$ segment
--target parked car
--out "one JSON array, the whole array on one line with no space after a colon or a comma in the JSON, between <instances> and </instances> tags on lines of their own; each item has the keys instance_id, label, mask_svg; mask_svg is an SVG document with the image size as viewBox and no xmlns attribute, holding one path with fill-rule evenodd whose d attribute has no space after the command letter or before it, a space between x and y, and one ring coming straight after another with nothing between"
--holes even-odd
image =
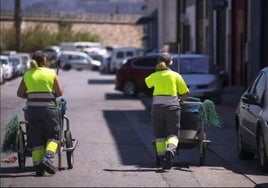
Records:
<instances>
[{"instance_id":1,"label":"parked car","mask_svg":"<svg viewBox=\"0 0 268 188\"><path fill-rule=\"evenodd\" d=\"M5 80L9 80L13 78L13 74L14 70L13 66L11 62L9 62L9 60L8 56L4 56L0 55L0 61L3 68L3 76Z\"/></svg>"},{"instance_id":2,"label":"parked car","mask_svg":"<svg viewBox=\"0 0 268 188\"><path fill-rule=\"evenodd\" d=\"M31 58L29 53L18 53L18 55L22 57L23 61L23 63L26 67L26 71L28 69L30 69L30 64Z\"/></svg>"},{"instance_id":3,"label":"parked car","mask_svg":"<svg viewBox=\"0 0 268 188\"><path fill-rule=\"evenodd\" d=\"M10 51L8 50L4 51L3 52L2 50L1 55L8 56L17 54L17 52L13 50Z\"/></svg>"},{"instance_id":4,"label":"parked car","mask_svg":"<svg viewBox=\"0 0 268 188\"><path fill-rule=\"evenodd\" d=\"M208 56L199 54L180 54L180 66L178 66L178 54L172 54L173 62L171 69L181 74L190 90L190 95L194 97L205 98L213 99L216 103L221 103L222 97L222 90L228 83L222 75L227 75L225 71L218 71ZM151 55L136 57L130 59L117 71L116 76L116 84L115 89L123 92L127 96L136 96L139 92L143 92L151 94L152 90L148 90L143 79L155 71L155 67L157 63L158 54L151 54Z\"/></svg>"},{"instance_id":5,"label":"parked car","mask_svg":"<svg viewBox=\"0 0 268 188\"><path fill-rule=\"evenodd\" d=\"M27 69L26 65L23 63L23 59L20 55L16 54L16 55L7 56L9 57L9 60L12 64L14 68L14 77L21 76L22 76Z\"/></svg>"},{"instance_id":6,"label":"parked car","mask_svg":"<svg viewBox=\"0 0 268 188\"><path fill-rule=\"evenodd\" d=\"M242 160L247 160L254 159L256 154L257 154L261 169L267 172L268 170L268 114L268 67L261 70L257 75L255 79L249 86L241 97L235 113L235 121L237 140L237 146L238 158Z\"/></svg>"},{"instance_id":7,"label":"parked car","mask_svg":"<svg viewBox=\"0 0 268 188\"><path fill-rule=\"evenodd\" d=\"M4 84L6 80L5 81L4 74L4 68L1 62L0 67L0 85Z\"/></svg>"},{"instance_id":8,"label":"parked car","mask_svg":"<svg viewBox=\"0 0 268 188\"><path fill-rule=\"evenodd\" d=\"M69 70L73 68L74 69L80 70L84 69L93 70L99 69L100 65L101 67L101 62L93 59L90 56L83 52L75 51L62 51L60 55L60 67L64 70Z\"/></svg>"},{"instance_id":9,"label":"parked car","mask_svg":"<svg viewBox=\"0 0 268 188\"><path fill-rule=\"evenodd\" d=\"M56 63L58 60L60 56L60 46L54 45L50 46L48 46L43 49L42 51L47 55L47 59L50 63L50 67L56 67Z\"/></svg>"},{"instance_id":10,"label":"parked car","mask_svg":"<svg viewBox=\"0 0 268 188\"><path fill-rule=\"evenodd\" d=\"M112 51L111 52L111 60L109 64L109 71L110 73L114 73L123 65L123 61L126 59L137 56L138 54L138 50L136 48L132 47L113 47Z\"/></svg>"}]
</instances>

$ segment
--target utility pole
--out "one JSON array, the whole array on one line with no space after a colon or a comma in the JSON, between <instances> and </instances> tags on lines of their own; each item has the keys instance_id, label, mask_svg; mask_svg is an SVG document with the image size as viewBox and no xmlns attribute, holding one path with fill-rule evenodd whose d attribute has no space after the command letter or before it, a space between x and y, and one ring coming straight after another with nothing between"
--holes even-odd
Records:
<instances>
[{"instance_id":1,"label":"utility pole","mask_svg":"<svg viewBox=\"0 0 268 188\"><path fill-rule=\"evenodd\" d=\"M178 60L178 70L176 71L180 72L180 55L181 49L180 51L181 47L181 33L182 35L181 30L181 4L180 0L177 0L177 44Z\"/></svg>"},{"instance_id":2,"label":"utility pole","mask_svg":"<svg viewBox=\"0 0 268 188\"><path fill-rule=\"evenodd\" d=\"M15 0L15 16L14 14L15 26L16 42L16 51L19 52L21 51L21 27L22 17L21 4L21 0Z\"/></svg>"}]
</instances>

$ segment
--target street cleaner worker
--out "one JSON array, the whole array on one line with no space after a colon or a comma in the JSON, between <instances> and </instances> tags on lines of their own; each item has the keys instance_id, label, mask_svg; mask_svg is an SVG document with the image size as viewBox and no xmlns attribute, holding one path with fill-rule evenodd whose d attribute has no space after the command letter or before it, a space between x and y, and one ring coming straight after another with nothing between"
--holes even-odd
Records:
<instances>
[{"instance_id":1,"label":"street cleaner worker","mask_svg":"<svg viewBox=\"0 0 268 188\"><path fill-rule=\"evenodd\" d=\"M151 112L153 128L154 128L155 142L156 151L160 164L163 169L171 169L174 155L176 151L179 141L179 135L181 108L181 103L186 100L189 94L189 90L184 80L180 74L169 69L173 62L171 57L169 53L161 53L158 59L158 63L156 66L156 71L144 79L148 88L153 88L153 98Z\"/></svg>"},{"instance_id":2,"label":"street cleaner worker","mask_svg":"<svg viewBox=\"0 0 268 188\"><path fill-rule=\"evenodd\" d=\"M23 98L27 99L26 104L27 108L25 116L27 117L28 124L28 128L27 135L31 138L32 154L32 159L36 174L38 176L44 175L44 170L50 174L55 174L55 168L53 164L54 159L58 146L59 138L60 124L59 113L56 107L56 97L62 96L63 91L61 86L57 75L55 71L47 67L47 61L45 53L41 51L37 51L33 53L31 64L31 68L25 72L18 88L17 92L17 96Z\"/></svg>"}]
</instances>

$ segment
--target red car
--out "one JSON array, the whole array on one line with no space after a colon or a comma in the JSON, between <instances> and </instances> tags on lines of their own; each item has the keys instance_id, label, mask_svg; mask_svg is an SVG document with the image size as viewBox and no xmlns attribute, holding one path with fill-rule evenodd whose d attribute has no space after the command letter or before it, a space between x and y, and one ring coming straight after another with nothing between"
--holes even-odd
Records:
<instances>
[{"instance_id":1,"label":"red car","mask_svg":"<svg viewBox=\"0 0 268 188\"><path fill-rule=\"evenodd\" d=\"M116 84L115 89L123 92L125 96L135 96L140 92L150 92L146 86L144 81L147 76L155 71L155 67L157 63L157 59L158 57L159 56L156 55L152 56L148 56L136 57L129 59L128 60L116 73Z\"/></svg>"}]
</instances>

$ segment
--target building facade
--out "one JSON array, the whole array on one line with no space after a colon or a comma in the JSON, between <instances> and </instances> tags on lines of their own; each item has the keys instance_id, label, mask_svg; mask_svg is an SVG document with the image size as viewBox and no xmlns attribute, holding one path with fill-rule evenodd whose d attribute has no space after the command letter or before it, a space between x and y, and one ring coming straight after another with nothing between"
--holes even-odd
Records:
<instances>
[{"instance_id":1,"label":"building facade","mask_svg":"<svg viewBox=\"0 0 268 188\"><path fill-rule=\"evenodd\" d=\"M215 65L224 69L230 73L230 85L247 86L261 68L268 65L268 53L266 53L268 36L268 0L171 0L167 1L163 0L145 0L144 16L137 22L143 25L144 32L143 43L145 50L150 51L166 51L178 53L198 53L210 55Z\"/></svg>"}]
</instances>

